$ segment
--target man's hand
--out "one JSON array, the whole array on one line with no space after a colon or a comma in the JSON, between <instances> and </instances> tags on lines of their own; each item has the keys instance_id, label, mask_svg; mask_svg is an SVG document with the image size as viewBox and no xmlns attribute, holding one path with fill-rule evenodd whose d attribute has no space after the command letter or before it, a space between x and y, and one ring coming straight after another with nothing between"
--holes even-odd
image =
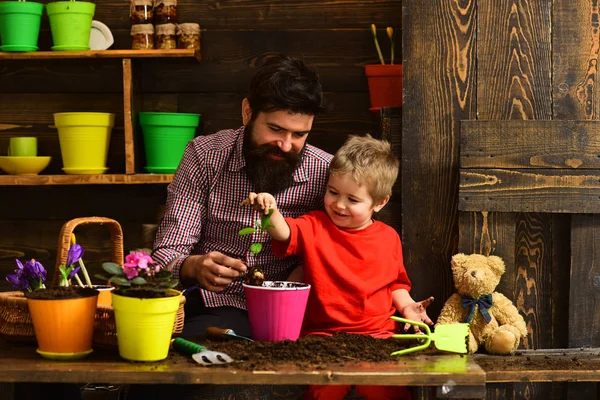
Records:
<instances>
[{"instance_id":1,"label":"man's hand","mask_svg":"<svg viewBox=\"0 0 600 400\"><path fill-rule=\"evenodd\" d=\"M401 310L400 310L404 318L415 321L424 323L428 325L433 325L433 321L429 318L426 312L426 308L434 301L434 297L430 297L420 302L414 302L406 306ZM406 331L412 326L415 333L420 333L420 330L418 326L411 325L406 323L403 330Z\"/></svg>"},{"instance_id":2,"label":"man's hand","mask_svg":"<svg viewBox=\"0 0 600 400\"><path fill-rule=\"evenodd\" d=\"M241 206L246 206L250 205L254 206L255 210L268 214L271 209L277 210L277 205L274 197L270 194L265 192L259 193L250 192L247 199L242 201Z\"/></svg>"},{"instance_id":3,"label":"man's hand","mask_svg":"<svg viewBox=\"0 0 600 400\"><path fill-rule=\"evenodd\" d=\"M193 255L188 257L184 262L180 271L181 278L190 281L197 281L202 288L214 292L221 292L233 281L247 271L247 267L241 260L229 257L219 252L214 251L204 255Z\"/></svg>"}]
</instances>

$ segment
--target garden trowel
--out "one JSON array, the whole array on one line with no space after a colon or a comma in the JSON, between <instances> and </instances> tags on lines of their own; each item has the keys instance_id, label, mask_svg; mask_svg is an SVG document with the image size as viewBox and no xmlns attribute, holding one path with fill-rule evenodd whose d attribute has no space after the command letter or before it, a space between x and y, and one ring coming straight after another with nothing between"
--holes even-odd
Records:
<instances>
[{"instance_id":1,"label":"garden trowel","mask_svg":"<svg viewBox=\"0 0 600 400\"><path fill-rule=\"evenodd\" d=\"M224 353L209 350L205 347L193 342L180 338L175 338L170 342L173 348L185 354L191 355L194 360L198 363L207 366L229 363L234 361L230 356Z\"/></svg>"},{"instance_id":2,"label":"garden trowel","mask_svg":"<svg viewBox=\"0 0 600 400\"><path fill-rule=\"evenodd\" d=\"M467 354L467 345L469 338L469 324L465 323L443 324L436 327L435 332L431 332L429 326L423 323L393 316L389 318L401 323L418 326L426 334L395 334L391 338L400 339L416 339L424 342L417 346L401 350L391 353L391 355L402 355L414 352L428 348L432 340L438 350Z\"/></svg>"},{"instance_id":3,"label":"garden trowel","mask_svg":"<svg viewBox=\"0 0 600 400\"><path fill-rule=\"evenodd\" d=\"M247 337L241 336L235 333L232 329L213 327L208 327L206 330L206 337L210 339L222 340L235 339L239 339L248 341L253 342L253 340Z\"/></svg>"}]
</instances>

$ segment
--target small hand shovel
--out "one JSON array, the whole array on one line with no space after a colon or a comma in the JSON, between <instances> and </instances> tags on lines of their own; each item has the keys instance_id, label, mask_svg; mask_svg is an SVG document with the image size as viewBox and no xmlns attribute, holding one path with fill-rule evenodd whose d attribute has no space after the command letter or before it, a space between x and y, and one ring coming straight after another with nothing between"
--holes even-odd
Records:
<instances>
[{"instance_id":1,"label":"small hand shovel","mask_svg":"<svg viewBox=\"0 0 600 400\"><path fill-rule=\"evenodd\" d=\"M230 363L234 361L230 356L224 353L209 350L205 347L181 338L175 338L170 342L173 348L185 354L191 355L192 357L197 363L208 366L220 364Z\"/></svg>"},{"instance_id":2,"label":"small hand shovel","mask_svg":"<svg viewBox=\"0 0 600 400\"><path fill-rule=\"evenodd\" d=\"M424 340L423 344L410 348L401 350L391 353L391 355L403 355L425 349L434 341L435 347L440 350L465 354L467 353L467 345L469 337L469 323L464 323L446 324L438 325L433 333L430 330L429 326L423 323L393 316L389 317L396 321L403 323L417 326L426 332L423 334L396 334L391 337L398 339L419 339Z\"/></svg>"},{"instance_id":3,"label":"small hand shovel","mask_svg":"<svg viewBox=\"0 0 600 400\"><path fill-rule=\"evenodd\" d=\"M210 339L222 340L235 339L239 339L248 341L253 342L253 340L247 337L241 336L236 334L232 329L213 327L208 327L206 330L206 337Z\"/></svg>"}]
</instances>

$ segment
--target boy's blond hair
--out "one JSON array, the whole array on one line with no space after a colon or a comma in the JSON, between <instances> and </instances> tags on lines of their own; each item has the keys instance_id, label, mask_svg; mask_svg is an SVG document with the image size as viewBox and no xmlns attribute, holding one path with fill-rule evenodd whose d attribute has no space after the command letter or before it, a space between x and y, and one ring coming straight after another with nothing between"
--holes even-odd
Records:
<instances>
[{"instance_id":1,"label":"boy's blond hair","mask_svg":"<svg viewBox=\"0 0 600 400\"><path fill-rule=\"evenodd\" d=\"M351 174L358 185L365 185L375 205L391 195L392 188L397 178L399 171L399 161L393 153L389 142L376 139L367 134L366 136L351 135L334 156L328 169L331 175Z\"/></svg>"}]
</instances>

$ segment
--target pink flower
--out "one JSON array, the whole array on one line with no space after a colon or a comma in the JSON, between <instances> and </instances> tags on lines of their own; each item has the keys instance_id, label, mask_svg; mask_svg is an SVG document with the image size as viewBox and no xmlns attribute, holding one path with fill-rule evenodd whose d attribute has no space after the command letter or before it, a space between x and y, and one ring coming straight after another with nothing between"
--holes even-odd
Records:
<instances>
[{"instance_id":1,"label":"pink flower","mask_svg":"<svg viewBox=\"0 0 600 400\"><path fill-rule=\"evenodd\" d=\"M125 265L124 269L123 269L125 274L127 277L127 279L132 279L138 276L139 274L138 270L135 266L131 266Z\"/></svg>"},{"instance_id":2,"label":"pink flower","mask_svg":"<svg viewBox=\"0 0 600 400\"><path fill-rule=\"evenodd\" d=\"M126 263L125 261L124 267L137 267L143 269L148 268L148 264L153 264L154 260L150 256L145 253L141 252L133 252L125 257Z\"/></svg>"}]
</instances>

